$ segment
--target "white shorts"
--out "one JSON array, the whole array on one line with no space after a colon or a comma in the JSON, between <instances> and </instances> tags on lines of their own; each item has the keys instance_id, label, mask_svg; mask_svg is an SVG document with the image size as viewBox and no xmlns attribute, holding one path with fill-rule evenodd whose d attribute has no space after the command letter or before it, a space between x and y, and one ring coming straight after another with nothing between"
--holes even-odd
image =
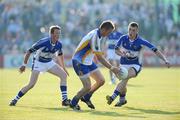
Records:
<instances>
[{"instance_id":1,"label":"white shorts","mask_svg":"<svg viewBox=\"0 0 180 120\"><path fill-rule=\"evenodd\" d=\"M128 64L130 65L121 64L122 67L124 67L129 70L130 68L134 68L136 73L136 76L141 70L141 66L136 64Z\"/></svg>"},{"instance_id":2,"label":"white shorts","mask_svg":"<svg viewBox=\"0 0 180 120\"><path fill-rule=\"evenodd\" d=\"M110 60L108 59L113 60L120 60L120 56L119 56L116 54L114 49L108 49L107 52L107 59Z\"/></svg>"},{"instance_id":3,"label":"white shorts","mask_svg":"<svg viewBox=\"0 0 180 120\"><path fill-rule=\"evenodd\" d=\"M36 70L41 72L45 72L52 68L53 66L57 65L53 60L49 62L43 63L44 62L40 62L36 60L35 60L32 66L32 70Z\"/></svg>"}]
</instances>

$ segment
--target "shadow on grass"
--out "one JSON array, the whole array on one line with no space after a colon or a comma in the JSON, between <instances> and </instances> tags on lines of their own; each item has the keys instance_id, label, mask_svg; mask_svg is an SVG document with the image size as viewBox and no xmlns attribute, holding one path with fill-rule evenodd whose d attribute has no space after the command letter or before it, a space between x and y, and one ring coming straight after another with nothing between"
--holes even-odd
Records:
<instances>
[{"instance_id":1,"label":"shadow on grass","mask_svg":"<svg viewBox=\"0 0 180 120\"><path fill-rule=\"evenodd\" d=\"M44 109L56 111L70 111L72 110L68 107L64 107L50 108L46 107L34 106L17 106L15 107L25 108L39 110L43 110Z\"/></svg>"},{"instance_id":2,"label":"shadow on grass","mask_svg":"<svg viewBox=\"0 0 180 120\"><path fill-rule=\"evenodd\" d=\"M145 109L139 108L129 107L125 107L126 109L131 110L137 111L150 114L158 114L171 115L180 115L180 111L177 112L165 111L154 109Z\"/></svg>"},{"instance_id":3,"label":"shadow on grass","mask_svg":"<svg viewBox=\"0 0 180 120\"><path fill-rule=\"evenodd\" d=\"M51 108L45 107L33 106L35 107L31 106L15 106L17 107L29 109L28 108L30 109L41 110L47 109L45 110L60 111L64 112L69 111L69 112L72 111L82 114L80 113L88 113L92 115L98 116L102 116L117 117L126 117L141 118L147 118L143 116L142 116L135 114L137 115L129 114L123 114L116 112L104 111L94 110L88 109L90 110L83 110L77 111L70 109L72 108L66 107L61 107Z\"/></svg>"},{"instance_id":4,"label":"shadow on grass","mask_svg":"<svg viewBox=\"0 0 180 120\"><path fill-rule=\"evenodd\" d=\"M142 116L135 114L137 115L129 114L122 114L118 112L103 111L95 110L90 110L92 109L88 110L83 110L77 111L70 109L72 108L66 107L62 107L50 108L46 107L32 106L15 106L21 108L27 108L25 109L30 108L28 109L42 110L47 109L45 110L60 111L66 112L67 111L71 112L69 111L77 112L79 114L84 113L88 113L92 115L98 116L102 116L117 117L126 117L141 118L147 118L143 116Z\"/></svg>"},{"instance_id":5,"label":"shadow on grass","mask_svg":"<svg viewBox=\"0 0 180 120\"><path fill-rule=\"evenodd\" d=\"M123 114L115 112L104 111L100 111L94 110L96 111L93 111L89 114L98 115L104 116L117 117L126 117L139 118L146 118L146 117L138 115L127 114Z\"/></svg>"},{"instance_id":6,"label":"shadow on grass","mask_svg":"<svg viewBox=\"0 0 180 120\"><path fill-rule=\"evenodd\" d=\"M131 84L126 85L129 87L143 87L143 85L139 85Z\"/></svg>"},{"instance_id":7,"label":"shadow on grass","mask_svg":"<svg viewBox=\"0 0 180 120\"><path fill-rule=\"evenodd\" d=\"M122 114L117 112L113 112L112 110L112 112L108 111L104 111L94 110L88 109L90 110L84 110L76 111L74 112L83 113L88 113L92 115L102 116L117 117L128 117L141 118L145 118L147 117L136 115L126 114ZM54 110L64 110L61 108L47 108L45 109ZM69 108L68 110L68 108L65 110L70 111L74 111L72 110Z\"/></svg>"}]
</instances>

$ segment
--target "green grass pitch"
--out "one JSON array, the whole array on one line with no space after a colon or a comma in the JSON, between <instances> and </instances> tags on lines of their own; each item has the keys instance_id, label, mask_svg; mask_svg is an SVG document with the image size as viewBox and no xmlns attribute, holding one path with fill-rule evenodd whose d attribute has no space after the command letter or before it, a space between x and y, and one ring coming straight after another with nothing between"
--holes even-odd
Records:
<instances>
[{"instance_id":1,"label":"green grass pitch","mask_svg":"<svg viewBox=\"0 0 180 120\"><path fill-rule=\"evenodd\" d=\"M93 95L92 100L96 107L95 111L90 109L83 103L81 101L80 104L82 111L73 111L72 109L61 106L61 98L59 90L59 82L58 78L54 76L47 73L40 75L39 80L34 88L27 93L18 103L15 107L8 106L10 101L17 93L21 87L27 83L29 78L30 70L27 70L24 74L19 74L16 69L0 69L0 120L145 120L180 120L180 68L172 68L168 69L164 68L144 68L141 72L137 78L129 80L127 98L128 102L126 105L120 108L113 107L117 100L110 106L106 104L105 95L111 95L115 87L114 85L109 85L109 77L108 70L104 68L100 68L106 80L106 84L102 87ZM69 68L70 77L68 77L68 92L69 98L72 98L81 87L81 83L72 68Z\"/></svg>"}]
</instances>

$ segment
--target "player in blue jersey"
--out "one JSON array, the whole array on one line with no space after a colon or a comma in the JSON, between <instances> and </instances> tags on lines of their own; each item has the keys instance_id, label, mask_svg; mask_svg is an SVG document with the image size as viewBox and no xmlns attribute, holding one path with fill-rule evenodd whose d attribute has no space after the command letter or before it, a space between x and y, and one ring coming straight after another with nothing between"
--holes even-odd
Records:
<instances>
[{"instance_id":1,"label":"player in blue jersey","mask_svg":"<svg viewBox=\"0 0 180 120\"><path fill-rule=\"evenodd\" d=\"M134 22L131 22L128 27L128 35L123 35L119 40L116 46L115 45L115 50L116 54L120 55L121 57L120 61L120 65L128 69L128 77L125 79L119 82L119 83L116 87L112 95L111 96L107 95L106 97L107 101L108 102L106 103L110 105L119 94L120 98L119 101L114 105L118 107L119 107L127 103L127 101L125 97L126 96L127 88L126 88L128 80L131 78L136 77L141 70L142 65L141 64L142 50L144 47L148 47L150 49L161 59L162 59L168 68L170 67L170 63L169 62L166 58L156 47L146 40L142 38L138 35L138 27L139 29L138 23Z\"/></svg>"},{"instance_id":2,"label":"player in blue jersey","mask_svg":"<svg viewBox=\"0 0 180 120\"><path fill-rule=\"evenodd\" d=\"M103 44L103 43L105 39L114 29L114 24L111 22L113 21L103 21L99 28L95 29L90 32L85 36L84 36L76 49L72 59L73 65L73 67L76 73L79 77L83 85L83 87L73 98L71 102L70 107L76 110L80 110L80 105L79 107L78 103L81 98L81 101L86 103L88 107L92 108L90 109L95 109L95 107L92 103L90 99L95 91L101 87L104 84L105 80L102 74L95 63L93 61L94 56L96 56L98 60L99 61L107 68L111 70L113 73L117 74L119 70L115 67L110 64L103 56L103 50L102 52ZM91 87L91 82L90 77L95 80L95 82Z\"/></svg>"},{"instance_id":3,"label":"player in blue jersey","mask_svg":"<svg viewBox=\"0 0 180 120\"><path fill-rule=\"evenodd\" d=\"M117 30L117 25L115 22L115 29L108 37L107 41L108 45L107 52L107 58L112 65L117 67L119 66L119 62L120 56L115 53L115 46L117 42L122 35L122 33ZM111 70L109 71L110 75L110 84L115 84L115 78L116 80L115 76Z\"/></svg>"},{"instance_id":4,"label":"player in blue jersey","mask_svg":"<svg viewBox=\"0 0 180 120\"><path fill-rule=\"evenodd\" d=\"M49 37L43 38L36 42L25 54L24 60L22 65L19 69L20 73L22 73L25 71L26 67L26 65L31 54L34 53L32 69L29 83L22 88L18 93L15 98L11 101L10 106L15 106L18 100L24 95L32 88L33 88L37 81L40 72L46 72L46 71L60 78L60 88L62 96L62 106L67 106L70 104L70 100L67 97L67 84L66 82L68 73L65 67L64 63L64 59L62 49L62 45L59 39L61 28L58 26L51 26L49 32ZM54 62L53 59L55 56L57 59L57 63Z\"/></svg>"}]
</instances>

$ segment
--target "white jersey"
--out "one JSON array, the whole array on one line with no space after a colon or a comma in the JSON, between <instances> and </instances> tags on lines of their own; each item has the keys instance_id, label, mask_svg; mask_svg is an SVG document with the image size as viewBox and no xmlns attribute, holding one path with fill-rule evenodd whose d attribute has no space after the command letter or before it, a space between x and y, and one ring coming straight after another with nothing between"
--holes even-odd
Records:
<instances>
[{"instance_id":1,"label":"white jersey","mask_svg":"<svg viewBox=\"0 0 180 120\"><path fill-rule=\"evenodd\" d=\"M75 53L73 57L73 59L77 60L81 63L87 65L91 65L94 57L94 54L103 54L102 49L105 44L105 37L103 37L100 35L100 31L99 29L95 29L91 31L87 34L87 35L83 37L81 41L75 51Z\"/></svg>"}]
</instances>

